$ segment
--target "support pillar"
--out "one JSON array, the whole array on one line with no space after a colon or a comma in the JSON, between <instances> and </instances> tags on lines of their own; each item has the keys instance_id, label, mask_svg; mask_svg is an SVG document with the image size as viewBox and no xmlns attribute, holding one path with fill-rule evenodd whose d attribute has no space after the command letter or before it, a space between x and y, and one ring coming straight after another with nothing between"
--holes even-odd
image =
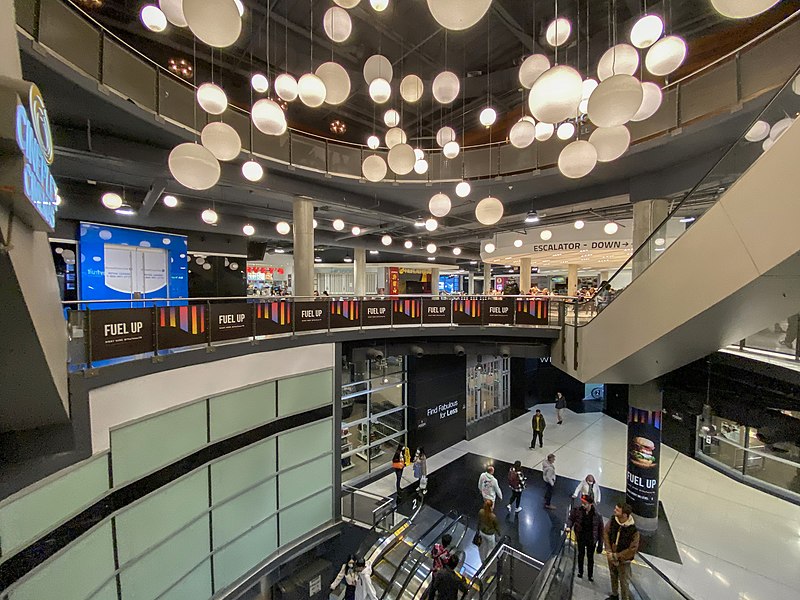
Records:
<instances>
[{"instance_id":1,"label":"support pillar","mask_svg":"<svg viewBox=\"0 0 800 600\"><path fill-rule=\"evenodd\" d=\"M467 291L468 295L474 295L475 293L475 273L471 270L468 275L468 289Z\"/></svg>"},{"instance_id":2,"label":"support pillar","mask_svg":"<svg viewBox=\"0 0 800 600\"><path fill-rule=\"evenodd\" d=\"M628 431L626 489L626 502L632 506L636 525L639 530L645 532L654 532L658 525L659 481L662 414L662 393L655 380L645 384L629 386L628 401Z\"/></svg>"},{"instance_id":3,"label":"support pillar","mask_svg":"<svg viewBox=\"0 0 800 600\"><path fill-rule=\"evenodd\" d=\"M531 287L531 257L520 258L520 282L519 286L521 294L527 294Z\"/></svg>"},{"instance_id":4,"label":"support pillar","mask_svg":"<svg viewBox=\"0 0 800 600\"><path fill-rule=\"evenodd\" d=\"M294 265L293 269L294 283L294 295L312 297L315 285L314 274L314 241L313 218L313 204L311 200L299 197L295 197L293 201L293 249Z\"/></svg>"},{"instance_id":5,"label":"support pillar","mask_svg":"<svg viewBox=\"0 0 800 600\"><path fill-rule=\"evenodd\" d=\"M633 208L633 246L634 252L666 218L668 209L668 201L663 199L656 199L652 200L645 200L634 203ZM655 258L658 249L666 248L666 232L665 228L660 235L654 236L648 247L635 255L632 262L632 278L634 279L646 269ZM662 241L662 244L656 244L655 241Z\"/></svg>"},{"instance_id":6,"label":"support pillar","mask_svg":"<svg viewBox=\"0 0 800 600\"><path fill-rule=\"evenodd\" d=\"M609 271L601 271L598 277L597 286L599 289L600 284L604 282L607 282L609 277Z\"/></svg>"},{"instance_id":7,"label":"support pillar","mask_svg":"<svg viewBox=\"0 0 800 600\"><path fill-rule=\"evenodd\" d=\"M438 284L439 278L439 269L440 268L436 267L431 269L431 293L433 297L439 297L439 288Z\"/></svg>"},{"instance_id":8,"label":"support pillar","mask_svg":"<svg viewBox=\"0 0 800 600\"><path fill-rule=\"evenodd\" d=\"M362 297L366 295L366 248L354 248L354 294L359 297Z\"/></svg>"},{"instance_id":9,"label":"support pillar","mask_svg":"<svg viewBox=\"0 0 800 600\"><path fill-rule=\"evenodd\" d=\"M484 280L483 295L488 295L492 291L491 270L491 264L487 263L484 263Z\"/></svg>"},{"instance_id":10,"label":"support pillar","mask_svg":"<svg viewBox=\"0 0 800 600\"><path fill-rule=\"evenodd\" d=\"M568 264L567 288L568 286L567 292L568 296L577 296L578 286L578 264Z\"/></svg>"}]
</instances>

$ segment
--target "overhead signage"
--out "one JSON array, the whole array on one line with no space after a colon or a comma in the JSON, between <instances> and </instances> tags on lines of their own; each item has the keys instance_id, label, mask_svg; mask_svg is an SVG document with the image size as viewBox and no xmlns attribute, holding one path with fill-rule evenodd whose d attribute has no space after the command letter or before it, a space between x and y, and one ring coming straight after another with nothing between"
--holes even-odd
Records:
<instances>
[{"instance_id":1,"label":"overhead signage","mask_svg":"<svg viewBox=\"0 0 800 600\"><path fill-rule=\"evenodd\" d=\"M89 312L89 316L91 324L91 354L90 358L92 362L151 352L154 350L153 335L153 313L151 309L111 309L109 310L93 310Z\"/></svg>"},{"instance_id":2,"label":"overhead signage","mask_svg":"<svg viewBox=\"0 0 800 600\"><path fill-rule=\"evenodd\" d=\"M627 501L633 508L635 515L652 519L658 517L658 490L662 411L651 411L629 407L628 422L628 449L626 495Z\"/></svg>"},{"instance_id":3,"label":"overhead signage","mask_svg":"<svg viewBox=\"0 0 800 600\"><path fill-rule=\"evenodd\" d=\"M294 331L306 331L323 330L328 328L329 307L329 303L324 301L310 301L306 302L294 302Z\"/></svg>"},{"instance_id":4,"label":"overhead signage","mask_svg":"<svg viewBox=\"0 0 800 600\"><path fill-rule=\"evenodd\" d=\"M496 300L492 299L483 301L483 324L498 324L509 325L514 323L514 300L511 298L500 298Z\"/></svg>"},{"instance_id":5,"label":"overhead signage","mask_svg":"<svg viewBox=\"0 0 800 600\"><path fill-rule=\"evenodd\" d=\"M592 250L626 249L631 247L631 242L623 240L596 240L594 241L583 241L536 244L532 244L532 252L537 253L544 253L565 251Z\"/></svg>"},{"instance_id":6,"label":"overhead signage","mask_svg":"<svg viewBox=\"0 0 800 600\"><path fill-rule=\"evenodd\" d=\"M423 299L423 323L428 324L451 324L452 316L451 304L450 300L435 300Z\"/></svg>"},{"instance_id":7,"label":"overhead signage","mask_svg":"<svg viewBox=\"0 0 800 600\"><path fill-rule=\"evenodd\" d=\"M399 283L400 285L399 268L397 267L389 267L389 295L399 295Z\"/></svg>"},{"instance_id":8,"label":"overhead signage","mask_svg":"<svg viewBox=\"0 0 800 600\"><path fill-rule=\"evenodd\" d=\"M157 337L159 349L164 349L203 344L207 342L206 306L202 304L198 305L163 307L158 308L158 320Z\"/></svg>"},{"instance_id":9,"label":"overhead signage","mask_svg":"<svg viewBox=\"0 0 800 600\"><path fill-rule=\"evenodd\" d=\"M253 323L252 319L253 305L246 303L231 303L227 304L211 304L209 314L209 326L210 338L211 342L246 338L253 335Z\"/></svg>"},{"instance_id":10,"label":"overhead signage","mask_svg":"<svg viewBox=\"0 0 800 600\"><path fill-rule=\"evenodd\" d=\"M391 325L392 313L392 301L388 300L366 300L361 302L361 322L363 326L387 326Z\"/></svg>"},{"instance_id":11,"label":"overhead signage","mask_svg":"<svg viewBox=\"0 0 800 600\"><path fill-rule=\"evenodd\" d=\"M417 407L418 416L417 423L417 429L420 429L437 424L441 421L457 416L460 408L458 400L451 400L451 401L438 404L434 406L426 407Z\"/></svg>"},{"instance_id":12,"label":"overhead signage","mask_svg":"<svg viewBox=\"0 0 800 600\"><path fill-rule=\"evenodd\" d=\"M257 336L272 335L276 334L289 333L292 331L293 302L287 299L276 299L272 300L260 301L255 304L255 332Z\"/></svg>"}]
</instances>

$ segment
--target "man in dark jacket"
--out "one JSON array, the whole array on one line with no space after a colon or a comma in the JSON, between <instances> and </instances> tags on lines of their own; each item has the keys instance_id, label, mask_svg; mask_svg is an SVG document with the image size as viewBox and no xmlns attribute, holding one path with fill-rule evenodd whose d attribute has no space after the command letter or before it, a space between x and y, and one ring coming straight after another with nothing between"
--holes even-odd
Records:
<instances>
[{"instance_id":1,"label":"man in dark jacket","mask_svg":"<svg viewBox=\"0 0 800 600\"><path fill-rule=\"evenodd\" d=\"M459 559L457 555L451 555L448 560L447 564L440 570L434 576L428 592L428 600L457 600L459 591L465 594L468 588L464 581L455 571L459 563Z\"/></svg>"},{"instance_id":2,"label":"man in dark jacket","mask_svg":"<svg viewBox=\"0 0 800 600\"><path fill-rule=\"evenodd\" d=\"M533 436L531 442L530 448L533 449L536 447L536 441L538 437L540 447L543 447L543 432L546 426L544 417L539 409L536 409L532 421L532 426Z\"/></svg>"},{"instance_id":3,"label":"man in dark jacket","mask_svg":"<svg viewBox=\"0 0 800 600\"><path fill-rule=\"evenodd\" d=\"M581 506L572 509L566 526L574 531L578 549L578 579L583 577L584 556L587 556L588 572L588 580L593 582L594 555L595 547L598 553L602 553L603 545L604 530L602 517L596 511L592 497L584 494L581 498Z\"/></svg>"},{"instance_id":4,"label":"man in dark jacket","mask_svg":"<svg viewBox=\"0 0 800 600\"><path fill-rule=\"evenodd\" d=\"M614 514L604 529L604 542L608 560L612 590L612 594L606 600L631 600L629 585L631 568L630 564L637 553L640 541L640 537L632 516L632 508L627 504L617 504L614 510Z\"/></svg>"}]
</instances>

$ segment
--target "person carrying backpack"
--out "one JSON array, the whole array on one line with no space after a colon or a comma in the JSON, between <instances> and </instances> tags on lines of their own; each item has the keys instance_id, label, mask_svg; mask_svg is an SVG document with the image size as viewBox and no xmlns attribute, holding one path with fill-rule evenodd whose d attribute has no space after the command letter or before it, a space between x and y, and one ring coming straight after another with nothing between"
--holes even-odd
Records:
<instances>
[{"instance_id":1,"label":"person carrying backpack","mask_svg":"<svg viewBox=\"0 0 800 600\"><path fill-rule=\"evenodd\" d=\"M521 461L517 460L509 471L508 476L508 483L512 492L507 508L510 514L513 505L516 501L516 507L515 512L519 513L522 509L520 505L522 492L525 488L526 479L522 470Z\"/></svg>"}]
</instances>

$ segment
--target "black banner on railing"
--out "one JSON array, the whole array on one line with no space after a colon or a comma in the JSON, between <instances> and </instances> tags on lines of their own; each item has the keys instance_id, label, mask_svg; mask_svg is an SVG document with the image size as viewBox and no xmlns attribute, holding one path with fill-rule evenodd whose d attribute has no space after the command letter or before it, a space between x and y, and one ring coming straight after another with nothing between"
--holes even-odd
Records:
<instances>
[{"instance_id":1,"label":"black banner on railing","mask_svg":"<svg viewBox=\"0 0 800 600\"><path fill-rule=\"evenodd\" d=\"M482 313L482 300L465 298L463 299L454 299L452 307L453 314L452 316L453 320L456 324L469 325L481 325L482 321L481 317Z\"/></svg>"},{"instance_id":2,"label":"black banner on railing","mask_svg":"<svg viewBox=\"0 0 800 600\"><path fill-rule=\"evenodd\" d=\"M276 299L274 300L259 301L255 305L255 331L258 336L288 333L292 332L292 318L293 312L292 308L293 304L290 300L284 299Z\"/></svg>"},{"instance_id":3,"label":"black banner on railing","mask_svg":"<svg viewBox=\"0 0 800 600\"><path fill-rule=\"evenodd\" d=\"M662 411L652 411L629 407L628 424L628 450L626 496L628 503L633 507L634 513L638 516L649 518L658 518L658 490Z\"/></svg>"},{"instance_id":4,"label":"black banner on railing","mask_svg":"<svg viewBox=\"0 0 800 600\"><path fill-rule=\"evenodd\" d=\"M421 300L418 298L404 298L392 300L392 321L394 325L420 324L421 320Z\"/></svg>"},{"instance_id":5,"label":"black banner on railing","mask_svg":"<svg viewBox=\"0 0 800 600\"><path fill-rule=\"evenodd\" d=\"M362 302L355 299L343 299L339 300L332 300L329 302L330 306L330 328L342 328L359 327L361 324L360 319L363 309Z\"/></svg>"},{"instance_id":6,"label":"black banner on railing","mask_svg":"<svg viewBox=\"0 0 800 600\"><path fill-rule=\"evenodd\" d=\"M452 319L451 300L441 300L423 299L423 324L450 324Z\"/></svg>"},{"instance_id":7,"label":"black banner on railing","mask_svg":"<svg viewBox=\"0 0 800 600\"><path fill-rule=\"evenodd\" d=\"M515 313L516 324L521 325L546 325L549 321L549 300L542 298L517 298L515 302Z\"/></svg>"},{"instance_id":8,"label":"black banner on railing","mask_svg":"<svg viewBox=\"0 0 800 600\"><path fill-rule=\"evenodd\" d=\"M514 314L514 300L510 298L500 298L496 299L483 300L483 324L487 325L492 324L505 324L509 325L513 324Z\"/></svg>"},{"instance_id":9,"label":"black banner on railing","mask_svg":"<svg viewBox=\"0 0 800 600\"><path fill-rule=\"evenodd\" d=\"M91 323L91 353L90 360L95 361L146 353L154 351L153 326L153 309L122 309L92 310L90 315Z\"/></svg>"},{"instance_id":10,"label":"black banner on railing","mask_svg":"<svg viewBox=\"0 0 800 600\"><path fill-rule=\"evenodd\" d=\"M164 307L158 308L158 349L166 349L207 343L206 305L192 305L190 306Z\"/></svg>"},{"instance_id":11,"label":"black banner on railing","mask_svg":"<svg viewBox=\"0 0 800 600\"><path fill-rule=\"evenodd\" d=\"M304 331L323 330L328 329L329 302L323 301L308 301L304 302L294 302L294 319L295 323L294 328L295 331Z\"/></svg>"},{"instance_id":12,"label":"black banner on railing","mask_svg":"<svg viewBox=\"0 0 800 600\"><path fill-rule=\"evenodd\" d=\"M391 325L392 313L392 301L388 300L366 300L361 302L361 320L363 326L387 326Z\"/></svg>"},{"instance_id":13,"label":"black banner on railing","mask_svg":"<svg viewBox=\"0 0 800 600\"><path fill-rule=\"evenodd\" d=\"M253 310L253 305L248 303L225 303L221 304L211 304L209 322L210 342L246 338L252 336L253 326L252 318Z\"/></svg>"}]
</instances>

